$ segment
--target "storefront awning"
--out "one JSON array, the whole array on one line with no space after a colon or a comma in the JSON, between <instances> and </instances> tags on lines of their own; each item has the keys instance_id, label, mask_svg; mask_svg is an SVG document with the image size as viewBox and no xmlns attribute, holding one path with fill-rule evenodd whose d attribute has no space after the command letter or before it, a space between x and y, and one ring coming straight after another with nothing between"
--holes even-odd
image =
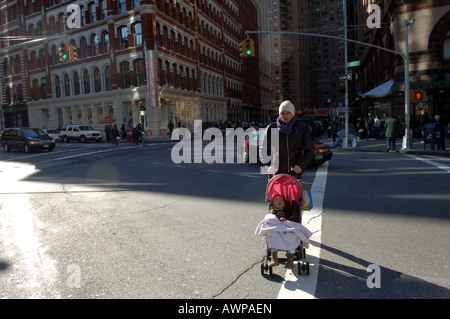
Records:
<instances>
[{"instance_id":1,"label":"storefront awning","mask_svg":"<svg viewBox=\"0 0 450 319\"><path fill-rule=\"evenodd\" d=\"M364 97L380 97L388 95L391 91L392 88L394 84L394 80L389 80L383 84L367 92L362 95Z\"/></svg>"}]
</instances>

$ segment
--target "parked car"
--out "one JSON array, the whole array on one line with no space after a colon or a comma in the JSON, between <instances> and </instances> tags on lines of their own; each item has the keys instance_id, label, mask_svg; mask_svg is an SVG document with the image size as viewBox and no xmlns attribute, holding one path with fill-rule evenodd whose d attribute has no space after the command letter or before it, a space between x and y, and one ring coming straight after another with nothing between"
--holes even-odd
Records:
<instances>
[{"instance_id":1,"label":"parked car","mask_svg":"<svg viewBox=\"0 0 450 319\"><path fill-rule=\"evenodd\" d=\"M71 140L77 140L80 142L84 143L90 140L94 140L97 142L101 142L103 136L101 131L94 130L91 126L87 125L67 125L62 128L59 135L63 142L67 143Z\"/></svg>"},{"instance_id":2,"label":"parked car","mask_svg":"<svg viewBox=\"0 0 450 319\"><path fill-rule=\"evenodd\" d=\"M56 141L60 141L60 136L59 138L60 132L60 131L56 129L50 130L52 129L45 129L45 130L43 129L48 135Z\"/></svg>"},{"instance_id":3,"label":"parked car","mask_svg":"<svg viewBox=\"0 0 450 319\"><path fill-rule=\"evenodd\" d=\"M302 122L308 127L313 138L314 155L315 155L309 166L318 166L322 165L327 161L331 160L332 156L332 152L328 145L320 142L317 135L313 131L314 124L311 119L306 118L296 119ZM244 142L241 148L242 148L241 152L244 162L247 163L249 162L250 146L257 146L258 158L259 161L259 147L262 142L263 134L253 134L252 136L246 137ZM257 131L262 132L263 130Z\"/></svg>"},{"instance_id":4,"label":"parked car","mask_svg":"<svg viewBox=\"0 0 450 319\"><path fill-rule=\"evenodd\" d=\"M47 150L50 152L54 150L56 144L55 140L46 134L42 129L36 128L6 128L3 132L1 139L1 144L5 151L8 152L12 149L23 149L27 153L33 150Z\"/></svg>"}]
</instances>

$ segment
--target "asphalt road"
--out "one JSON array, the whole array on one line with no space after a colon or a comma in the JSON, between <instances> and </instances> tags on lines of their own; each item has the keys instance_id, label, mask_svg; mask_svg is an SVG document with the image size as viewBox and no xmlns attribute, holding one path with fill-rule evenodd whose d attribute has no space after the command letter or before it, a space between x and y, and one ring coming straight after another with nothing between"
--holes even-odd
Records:
<instances>
[{"instance_id":1,"label":"asphalt road","mask_svg":"<svg viewBox=\"0 0 450 319\"><path fill-rule=\"evenodd\" d=\"M146 147L89 143L59 144L53 153L0 152L1 175L0 200L0 298L151 298L246 299L305 298L449 298L449 253L446 247L450 233L448 209L450 202L449 159L432 158L432 162L400 154L368 153L336 151L329 166L308 169L304 179L305 185L317 187L315 209L305 214L305 221L314 228L310 258L312 265L311 277L299 276L279 266L274 268L274 276L260 276L260 266L265 248L264 240L254 235L255 227L268 211L264 198L267 177L259 173L259 166L253 164L199 163L174 163L171 157L172 143L152 144ZM379 272L368 273L367 269L376 266ZM379 284L380 288L369 288L368 283Z\"/></svg>"}]
</instances>

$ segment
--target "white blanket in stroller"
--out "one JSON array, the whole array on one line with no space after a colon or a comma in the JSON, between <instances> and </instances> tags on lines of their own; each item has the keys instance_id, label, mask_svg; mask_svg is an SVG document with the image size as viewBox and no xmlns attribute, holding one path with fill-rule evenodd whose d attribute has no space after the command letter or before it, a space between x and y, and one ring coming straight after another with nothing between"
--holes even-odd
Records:
<instances>
[{"instance_id":1,"label":"white blanket in stroller","mask_svg":"<svg viewBox=\"0 0 450 319\"><path fill-rule=\"evenodd\" d=\"M281 222L274 214L267 214L263 220L258 225L255 231L255 235L264 236L265 235L269 249L284 250L288 251L292 249L296 249L302 241L305 248L309 247L309 238L313 234L305 227L297 222L287 221Z\"/></svg>"}]
</instances>

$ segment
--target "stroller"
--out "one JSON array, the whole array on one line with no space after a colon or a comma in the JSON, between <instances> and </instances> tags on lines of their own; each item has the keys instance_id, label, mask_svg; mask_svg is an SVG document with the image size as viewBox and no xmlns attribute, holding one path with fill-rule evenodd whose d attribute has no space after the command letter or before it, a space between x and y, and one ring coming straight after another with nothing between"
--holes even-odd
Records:
<instances>
[{"instance_id":1,"label":"stroller","mask_svg":"<svg viewBox=\"0 0 450 319\"><path fill-rule=\"evenodd\" d=\"M266 201L270 202L274 196L279 195L283 196L286 202L289 202L290 206L294 208L299 214L299 223L301 224L302 215L301 202L303 186L301 182L293 176L288 174L279 174L271 178L268 183L266 190ZM298 272L299 276L303 273L309 276L310 272L309 263L303 261L306 257L306 250L302 241L300 244L295 250L294 261L297 261ZM264 276L267 271L272 275L272 267L268 265L271 260L271 250L268 244L267 237L266 240L266 253L263 261L261 264L261 274Z\"/></svg>"}]
</instances>

